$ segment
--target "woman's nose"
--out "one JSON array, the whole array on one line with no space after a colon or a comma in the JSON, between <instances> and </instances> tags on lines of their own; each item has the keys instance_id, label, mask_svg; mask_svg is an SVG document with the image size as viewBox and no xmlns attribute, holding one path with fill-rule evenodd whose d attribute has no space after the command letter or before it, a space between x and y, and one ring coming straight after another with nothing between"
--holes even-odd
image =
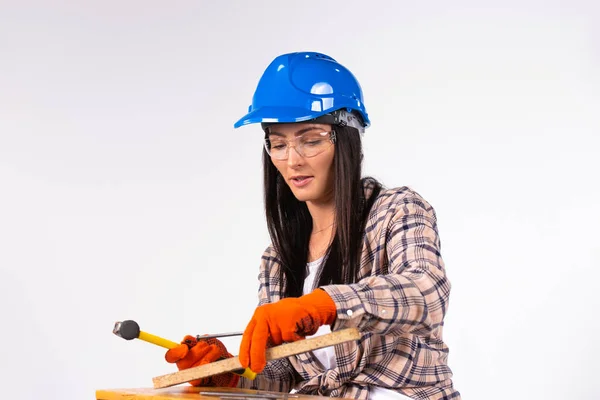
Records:
<instances>
[{"instance_id":1,"label":"woman's nose","mask_svg":"<svg viewBox=\"0 0 600 400\"><path fill-rule=\"evenodd\" d=\"M288 166L298 165L303 159L303 158L298 151L297 151L295 146L290 146L288 149Z\"/></svg>"}]
</instances>

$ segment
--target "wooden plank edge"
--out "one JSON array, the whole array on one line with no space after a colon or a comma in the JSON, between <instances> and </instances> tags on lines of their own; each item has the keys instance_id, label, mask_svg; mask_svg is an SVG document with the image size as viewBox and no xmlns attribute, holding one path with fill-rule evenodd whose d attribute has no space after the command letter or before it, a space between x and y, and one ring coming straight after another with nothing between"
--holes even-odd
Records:
<instances>
[{"instance_id":1,"label":"wooden plank edge","mask_svg":"<svg viewBox=\"0 0 600 400\"><path fill-rule=\"evenodd\" d=\"M346 342L360 339L361 335L356 328L348 328L327 334L295 342L287 343L266 350L266 360L269 361L288 357L310 351L339 344ZM212 363L175 372L153 378L153 384L154 388L163 388L227 372L243 368L237 356L223 360L217 361Z\"/></svg>"}]
</instances>

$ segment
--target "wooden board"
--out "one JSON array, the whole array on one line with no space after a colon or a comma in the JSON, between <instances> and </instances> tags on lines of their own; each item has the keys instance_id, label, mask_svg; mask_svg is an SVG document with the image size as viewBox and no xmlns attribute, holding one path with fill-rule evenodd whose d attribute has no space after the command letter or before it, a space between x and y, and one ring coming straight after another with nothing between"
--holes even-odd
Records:
<instances>
[{"instance_id":1,"label":"wooden board","mask_svg":"<svg viewBox=\"0 0 600 400\"><path fill-rule=\"evenodd\" d=\"M284 358L310 351L331 346L349 341L357 340L360 338L360 334L356 328L348 328L312 338L284 344L266 350L266 361ZM230 372L242 368L238 357L233 357L225 360L218 361L208 364L183 370L153 378L154 388L163 388L227 372Z\"/></svg>"},{"instance_id":2,"label":"wooden board","mask_svg":"<svg viewBox=\"0 0 600 400\"><path fill-rule=\"evenodd\" d=\"M319 400L330 399L327 397L293 394L236 388L216 388L184 386L156 389L149 388L127 389L96 390L96 400L197 400L201 398L204 400L235 400L243 399L252 400Z\"/></svg>"}]
</instances>

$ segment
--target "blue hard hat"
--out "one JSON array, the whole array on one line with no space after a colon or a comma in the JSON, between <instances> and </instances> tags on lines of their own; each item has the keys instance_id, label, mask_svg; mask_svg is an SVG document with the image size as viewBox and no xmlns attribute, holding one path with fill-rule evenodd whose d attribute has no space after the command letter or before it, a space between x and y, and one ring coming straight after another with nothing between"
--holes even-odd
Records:
<instances>
[{"instance_id":1,"label":"blue hard hat","mask_svg":"<svg viewBox=\"0 0 600 400\"><path fill-rule=\"evenodd\" d=\"M341 120L348 119L348 115L359 115L361 128L371 125L363 101L363 96L361 86L353 74L346 68L331 57L322 53L312 52L296 52L279 55L269 64L259 81L247 113L234 124L234 128L253 123L291 123L311 120L343 110L345 116Z\"/></svg>"}]
</instances>

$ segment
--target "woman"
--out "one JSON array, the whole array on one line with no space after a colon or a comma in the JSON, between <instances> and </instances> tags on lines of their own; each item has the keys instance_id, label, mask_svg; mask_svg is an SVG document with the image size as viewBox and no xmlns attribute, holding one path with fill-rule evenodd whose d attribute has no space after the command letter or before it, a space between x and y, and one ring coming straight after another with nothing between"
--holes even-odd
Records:
<instances>
[{"instance_id":1,"label":"woman","mask_svg":"<svg viewBox=\"0 0 600 400\"><path fill-rule=\"evenodd\" d=\"M264 196L268 228L272 242L262 256L259 278L259 305L245 330L239 351L240 364L260 374L252 381L231 373L191 382L202 386L229 386L362 399L460 399L460 393L453 388L452 373L447 364L448 349L442 339L443 321L448 305L450 286L441 256L435 211L419 194L406 187L385 189L377 180L361 176L362 153L361 136L370 124L359 83L350 71L327 55L311 52L283 54L273 60L261 77L248 113L235 124L236 128L247 124L260 123L264 132ZM349 327L357 327L361 333L361 340L266 363L264 355L267 347ZM232 356L221 342L215 339L199 340L187 335L179 347L168 351L165 359L183 369Z\"/></svg>"}]
</instances>

